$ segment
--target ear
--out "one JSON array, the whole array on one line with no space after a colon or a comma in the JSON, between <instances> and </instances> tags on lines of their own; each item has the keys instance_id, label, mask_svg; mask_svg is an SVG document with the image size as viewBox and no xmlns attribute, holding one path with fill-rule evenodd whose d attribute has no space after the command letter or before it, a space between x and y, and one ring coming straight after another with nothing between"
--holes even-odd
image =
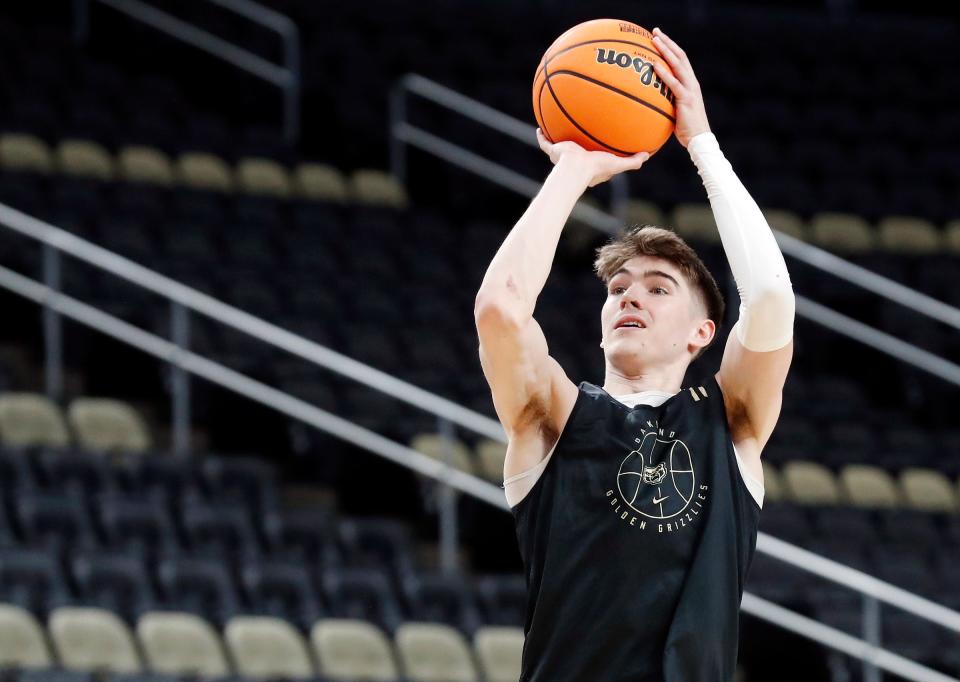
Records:
<instances>
[{"instance_id":1,"label":"ear","mask_svg":"<svg viewBox=\"0 0 960 682\"><path fill-rule=\"evenodd\" d=\"M688 342L688 346L694 346L693 355L702 348L710 344L713 339L716 332L716 326L714 322L708 318L704 318L700 323L697 328L692 331L690 338Z\"/></svg>"}]
</instances>

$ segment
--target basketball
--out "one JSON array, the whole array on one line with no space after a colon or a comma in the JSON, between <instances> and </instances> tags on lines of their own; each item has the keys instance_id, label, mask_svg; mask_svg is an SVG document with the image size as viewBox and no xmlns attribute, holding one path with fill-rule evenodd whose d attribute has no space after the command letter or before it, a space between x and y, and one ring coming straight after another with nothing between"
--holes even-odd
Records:
<instances>
[{"instance_id":1,"label":"basketball","mask_svg":"<svg viewBox=\"0 0 960 682\"><path fill-rule=\"evenodd\" d=\"M674 95L656 73L653 64L658 61L666 63L652 41L652 34L643 27L627 21L612 19L597 19L578 24L561 35L547 50L537 68L533 84L533 108L537 122L549 142L572 141L589 150L610 152L622 156L643 152L655 153L669 138L675 127Z\"/></svg>"}]
</instances>

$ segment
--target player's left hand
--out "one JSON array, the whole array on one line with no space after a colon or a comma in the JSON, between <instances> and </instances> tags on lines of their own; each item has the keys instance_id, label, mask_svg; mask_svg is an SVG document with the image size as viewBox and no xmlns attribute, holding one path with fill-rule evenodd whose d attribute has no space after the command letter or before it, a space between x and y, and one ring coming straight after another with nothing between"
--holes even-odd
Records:
<instances>
[{"instance_id":1,"label":"player's left hand","mask_svg":"<svg viewBox=\"0 0 960 682\"><path fill-rule=\"evenodd\" d=\"M690 140L698 134L710 131L700 87L686 53L669 37L658 28L653 28L653 43L663 56L669 67L658 61L654 62L655 73L667 84L676 97L676 119L675 134L680 144L686 148Z\"/></svg>"}]
</instances>

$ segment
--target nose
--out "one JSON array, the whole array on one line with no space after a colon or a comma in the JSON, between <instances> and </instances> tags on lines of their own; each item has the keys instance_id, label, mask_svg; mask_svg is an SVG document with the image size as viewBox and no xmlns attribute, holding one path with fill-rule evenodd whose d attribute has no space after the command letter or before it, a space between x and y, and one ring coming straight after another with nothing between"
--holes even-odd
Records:
<instances>
[{"instance_id":1,"label":"nose","mask_svg":"<svg viewBox=\"0 0 960 682\"><path fill-rule=\"evenodd\" d=\"M639 298L636 292L640 290L636 286L630 285L624 293L620 300L620 306L622 310L627 308L628 306L638 309L643 307L640 304Z\"/></svg>"}]
</instances>

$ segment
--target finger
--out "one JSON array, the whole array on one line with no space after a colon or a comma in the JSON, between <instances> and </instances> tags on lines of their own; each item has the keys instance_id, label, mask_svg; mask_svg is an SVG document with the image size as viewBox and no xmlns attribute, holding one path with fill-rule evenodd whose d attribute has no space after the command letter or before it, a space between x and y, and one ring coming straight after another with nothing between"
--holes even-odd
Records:
<instances>
[{"instance_id":1,"label":"finger","mask_svg":"<svg viewBox=\"0 0 960 682\"><path fill-rule=\"evenodd\" d=\"M631 156L623 158L623 165L625 170L634 170L638 169L648 160L650 156L649 152L641 152Z\"/></svg>"},{"instance_id":2,"label":"finger","mask_svg":"<svg viewBox=\"0 0 960 682\"><path fill-rule=\"evenodd\" d=\"M655 28L654 31L656 35L655 38L658 37L669 46L672 51L683 61L689 63L688 57L684 50L671 38L658 28Z\"/></svg>"},{"instance_id":3,"label":"finger","mask_svg":"<svg viewBox=\"0 0 960 682\"><path fill-rule=\"evenodd\" d=\"M654 62L654 68L656 73L674 94L678 97L685 92L685 87L678 78L674 75L669 66L661 62Z\"/></svg>"},{"instance_id":4,"label":"finger","mask_svg":"<svg viewBox=\"0 0 960 682\"><path fill-rule=\"evenodd\" d=\"M547 141L540 128L537 128L536 133L539 147L542 151L548 155L552 155L552 145Z\"/></svg>"}]
</instances>

